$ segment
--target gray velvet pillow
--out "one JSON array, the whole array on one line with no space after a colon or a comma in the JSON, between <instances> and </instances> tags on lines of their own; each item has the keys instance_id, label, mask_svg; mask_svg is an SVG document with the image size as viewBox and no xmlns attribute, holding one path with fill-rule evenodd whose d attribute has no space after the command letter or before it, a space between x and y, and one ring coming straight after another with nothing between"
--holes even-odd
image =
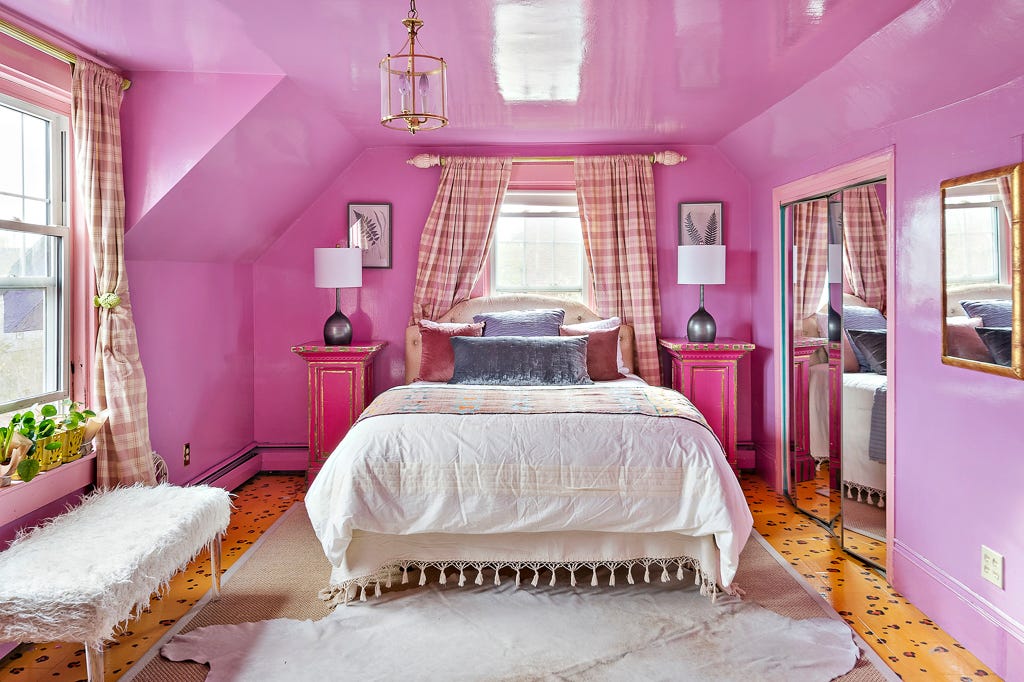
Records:
<instances>
[{"instance_id":1,"label":"gray velvet pillow","mask_svg":"<svg viewBox=\"0 0 1024 682\"><path fill-rule=\"evenodd\" d=\"M992 328L1012 327L1012 301L1008 299L986 299L984 300L961 300L959 303L969 317L981 317L983 321L982 326Z\"/></svg>"},{"instance_id":2,"label":"gray velvet pillow","mask_svg":"<svg viewBox=\"0 0 1024 682\"><path fill-rule=\"evenodd\" d=\"M593 383L586 370L587 337L520 337L516 336L496 337L455 337L450 339L454 355L454 372L449 384L474 384L519 386L542 385L580 385Z\"/></svg>"},{"instance_id":3,"label":"gray velvet pillow","mask_svg":"<svg viewBox=\"0 0 1024 682\"><path fill-rule=\"evenodd\" d=\"M980 337L991 354L996 364L1009 367L1012 361L1012 328L1008 327L978 327L975 330Z\"/></svg>"},{"instance_id":4,"label":"gray velvet pillow","mask_svg":"<svg viewBox=\"0 0 1024 682\"><path fill-rule=\"evenodd\" d=\"M886 330L849 330L848 334L850 338L852 347L860 352L865 359L870 370L877 374L887 374L887 361Z\"/></svg>"},{"instance_id":5,"label":"gray velvet pillow","mask_svg":"<svg viewBox=\"0 0 1024 682\"><path fill-rule=\"evenodd\" d=\"M887 326L886 320L879 310L871 307L843 305L843 327L850 338L851 344L861 372L867 372L874 371L858 346L854 343L850 331L855 330L886 330Z\"/></svg>"},{"instance_id":6,"label":"gray velvet pillow","mask_svg":"<svg viewBox=\"0 0 1024 682\"><path fill-rule=\"evenodd\" d=\"M564 310L558 309L536 309L530 310L496 312L474 315L474 322L485 322L483 337L507 336L534 337L543 336L559 336L559 328L564 319Z\"/></svg>"}]
</instances>

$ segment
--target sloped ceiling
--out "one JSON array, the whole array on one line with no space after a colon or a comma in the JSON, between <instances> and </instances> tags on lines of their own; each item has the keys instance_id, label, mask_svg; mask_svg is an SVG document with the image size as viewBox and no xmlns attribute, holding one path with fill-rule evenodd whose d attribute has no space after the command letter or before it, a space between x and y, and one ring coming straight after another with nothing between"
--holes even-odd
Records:
<instances>
[{"instance_id":1,"label":"sloped ceiling","mask_svg":"<svg viewBox=\"0 0 1024 682\"><path fill-rule=\"evenodd\" d=\"M3 0L0 14L41 33L66 39L126 71L135 80L124 105L130 258L248 262L257 257L363 148L374 146L579 143L664 144L715 144L734 132L725 143L730 156L753 169L770 156L782 136L795 145L809 121L799 106L807 92L816 106L831 100L835 108L818 116L835 124L829 135L951 102L976 87L971 70L999 77L1020 62L1019 49L1010 48L1009 60L993 68L990 61L1020 26L1020 0L630 0L420 0L421 46L449 61L450 127L414 136L380 127L378 59L402 47L407 3L401 0L62 0ZM917 62L921 54L940 56L953 78ZM973 48L985 44L985 58L974 56Z\"/></svg>"}]
</instances>

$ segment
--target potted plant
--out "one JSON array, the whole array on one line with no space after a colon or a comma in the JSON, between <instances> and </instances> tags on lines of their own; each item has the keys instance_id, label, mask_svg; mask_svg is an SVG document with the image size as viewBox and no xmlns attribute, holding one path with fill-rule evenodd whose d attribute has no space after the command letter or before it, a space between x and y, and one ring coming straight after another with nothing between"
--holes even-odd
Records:
<instances>
[{"instance_id":1,"label":"potted plant","mask_svg":"<svg viewBox=\"0 0 1024 682\"><path fill-rule=\"evenodd\" d=\"M54 419L57 415L57 408L47 403L39 409L40 418L37 420L33 411L22 415L22 427L19 432L29 438L35 440L35 457L38 461L40 471L47 471L58 467L62 462L62 454L67 442L66 433L58 428L58 422Z\"/></svg>"},{"instance_id":2,"label":"potted plant","mask_svg":"<svg viewBox=\"0 0 1024 682\"><path fill-rule=\"evenodd\" d=\"M98 415L90 409L84 409L76 402L68 400L65 404L67 411L59 423L59 427L66 433L66 442L62 451L61 461L65 463L79 459L82 455L82 448L87 422Z\"/></svg>"},{"instance_id":3,"label":"potted plant","mask_svg":"<svg viewBox=\"0 0 1024 682\"><path fill-rule=\"evenodd\" d=\"M48 461L52 457L51 453L60 447L59 443L43 444L42 448L32 441L37 435L38 426L32 412L14 414L6 427L0 427L0 476L12 476L28 482L38 474L43 465L39 458L40 454ZM44 424L44 430L48 432L53 428L51 419L49 425Z\"/></svg>"}]
</instances>

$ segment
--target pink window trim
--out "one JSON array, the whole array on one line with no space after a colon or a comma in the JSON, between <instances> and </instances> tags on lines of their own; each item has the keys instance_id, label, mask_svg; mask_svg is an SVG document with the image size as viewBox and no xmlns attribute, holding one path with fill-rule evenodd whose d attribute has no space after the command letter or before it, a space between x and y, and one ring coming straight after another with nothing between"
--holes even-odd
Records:
<instances>
[{"instance_id":1,"label":"pink window trim","mask_svg":"<svg viewBox=\"0 0 1024 682\"><path fill-rule=\"evenodd\" d=\"M69 192L70 253L71 319L69 358L74 368L69 380L69 392L72 399L88 405L92 386L91 379L96 336L96 318L92 305L94 286L92 257L86 228L77 210L77 190ZM47 64L39 69L39 74L49 73L53 80L45 80L7 63L0 62L0 93L69 117L71 113L70 66L6 36L0 36L4 39L3 46L8 53L13 52L23 62L46 60L57 64ZM69 125L67 160L68 188L75 188L74 144ZM66 79L60 68L67 70Z\"/></svg>"}]
</instances>

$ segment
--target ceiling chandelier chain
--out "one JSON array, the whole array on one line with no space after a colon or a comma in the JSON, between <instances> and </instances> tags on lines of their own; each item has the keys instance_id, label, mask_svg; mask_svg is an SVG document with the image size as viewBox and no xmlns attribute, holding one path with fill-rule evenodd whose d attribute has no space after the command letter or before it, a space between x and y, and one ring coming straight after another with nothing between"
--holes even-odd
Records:
<instances>
[{"instance_id":1,"label":"ceiling chandelier chain","mask_svg":"<svg viewBox=\"0 0 1024 682\"><path fill-rule=\"evenodd\" d=\"M421 130L431 130L443 127L448 124L446 63L443 58L417 52L417 36L424 23L418 17L415 0L410 0L410 9L402 23L407 31L407 40L396 54L389 53L380 61L381 81L381 124L390 128L407 130L413 134Z\"/></svg>"}]
</instances>

